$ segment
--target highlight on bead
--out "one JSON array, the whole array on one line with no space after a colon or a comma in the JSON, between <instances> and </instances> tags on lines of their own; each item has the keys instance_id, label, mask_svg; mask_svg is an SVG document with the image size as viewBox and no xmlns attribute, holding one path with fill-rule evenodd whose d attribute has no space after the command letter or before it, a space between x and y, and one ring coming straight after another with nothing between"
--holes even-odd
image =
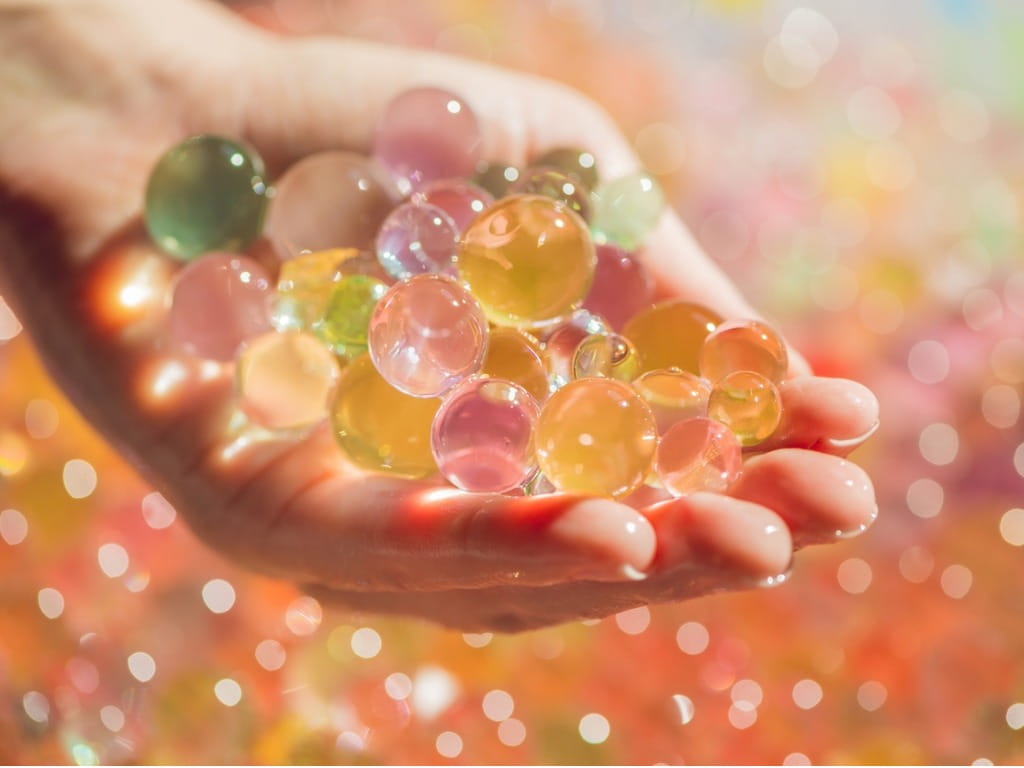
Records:
<instances>
[{"instance_id":1,"label":"highlight on bead","mask_svg":"<svg viewBox=\"0 0 1024 768\"><path fill-rule=\"evenodd\" d=\"M762 442L773 434L781 420L782 406L779 391L770 379L752 371L741 370L728 373L717 382L711 392L707 407L708 417L729 427L743 446L748 447Z\"/></svg>"},{"instance_id":2,"label":"highlight on bead","mask_svg":"<svg viewBox=\"0 0 1024 768\"><path fill-rule=\"evenodd\" d=\"M648 371L631 382L638 393L650 407L658 425L659 434L663 434L677 422L687 419L707 415L708 401L711 394L711 387L708 382L695 374L671 368Z\"/></svg>"},{"instance_id":3,"label":"highlight on bead","mask_svg":"<svg viewBox=\"0 0 1024 768\"><path fill-rule=\"evenodd\" d=\"M575 350L572 361L572 378L577 379L592 377L612 378L630 383L639 373L639 364L637 352L628 338L617 334L593 334L582 340Z\"/></svg>"},{"instance_id":4,"label":"highlight on bead","mask_svg":"<svg viewBox=\"0 0 1024 768\"><path fill-rule=\"evenodd\" d=\"M705 340L700 352L699 363L701 375L714 383L733 371L754 371L776 383L784 380L788 367L788 352L785 343L777 332L765 323L757 320L734 320L721 323Z\"/></svg>"}]
</instances>

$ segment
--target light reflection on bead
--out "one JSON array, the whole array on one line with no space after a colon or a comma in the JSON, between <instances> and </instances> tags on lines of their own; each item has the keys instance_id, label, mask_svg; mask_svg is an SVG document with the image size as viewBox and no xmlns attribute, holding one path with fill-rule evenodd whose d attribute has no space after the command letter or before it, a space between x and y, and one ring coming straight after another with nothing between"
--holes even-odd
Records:
<instances>
[{"instance_id":1,"label":"light reflection on bead","mask_svg":"<svg viewBox=\"0 0 1024 768\"><path fill-rule=\"evenodd\" d=\"M700 373L713 384L730 372L739 371L754 371L776 383L784 380L788 366L788 353L785 343L778 334L767 324L754 320L722 322L706 339L700 351Z\"/></svg>"},{"instance_id":2,"label":"light reflection on bead","mask_svg":"<svg viewBox=\"0 0 1024 768\"><path fill-rule=\"evenodd\" d=\"M501 163L486 163L478 165L477 170L471 181L490 193L495 200L501 199L507 195L512 184L516 182L520 176L520 171L517 167Z\"/></svg>"},{"instance_id":3,"label":"light reflection on bead","mask_svg":"<svg viewBox=\"0 0 1024 768\"><path fill-rule=\"evenodd\" d=\"M596 187L599 181L599 172L595 157L592 153L584 149L569 147L556 147L546 151L534 159L532 163L533 166L548 166L556 169L571 177L576 177L588 190Z\"/></svg>"},{"instance_id":4,"label":"light reflection on bead","mask_svg":"<svg viewBox=\"0 0 1024 768\"><path fill-rule=\"evenodd\" d=\"M657 369L643 374L633 382L633 386L651 408L658 426L659 434L663 434L676 422L691 418L707 415L707 406L711 391L710 385L703 379L692 373L675 369Z\"/></svg>"},{"instance_id":5,"label":"light reflection on bead","mask_svg":"<svg viewBox=\"0 0 1024 768\"><path fill-rule=\"evenodd\" d=\"M769 379L757 373L742 370L729 373L719 380L712 390L708 402L708 417L724 424L733 431L741 445L748 447L762 442L772 435L780 422L782 409L780 396L777 388Z\"/></svg>"},{"instance_id":6,"label":"light reflection on bead","mask_svg":"<svg viewBox=\"0 0 1024 768\"><path fill-rule=\"evenodd\" d=\"M538 402L542 402L547 398L549 389L545 354L540 345L531 335L517 329L507 328L491 328L489 335L488 346L481 373L490 377L509 380L522 387L534 397Z\"/></svg>"},{"instance_id":7,"label":"light reflection on bead","mask_svg":"<svg viewBox=\"0 0 1024 768\"><path fill-rule=\"evenodd\" d=\"M616 334L594 334L583 339L577 347L572 359L572 376L575 380L590 377L612 378L620 381L629 382L636 378L639 370L638 356L634 347L627 338Z\"/></svg>"},{"instance_id":8,"label":"light reflection on bead","mask_svg":"<svg viewBox=\"0 0 1024 768\"><path fill-rule=\"evenodd\" d=\"M576 213L585 221L590 221L592 209L589 190L583 183L552 167L534 166L523 171L519 178L509 189L509 194L527 194L540 195L560 202Z\"/></svg>"},{"instance_id":9,"label":"light reflection on bead","mask_svg":"<svg viewBox=\"0 0 1024 768\"><path fill-rule=\"evenodd\" d=\"M706 418L699 417L678 422L662 436L654 461L655 469L664 488L675 497L698 491L725 492L739 476L742 466L741 448L736 438L728 428L719 423Z\"/></svg>"}]
</instances>

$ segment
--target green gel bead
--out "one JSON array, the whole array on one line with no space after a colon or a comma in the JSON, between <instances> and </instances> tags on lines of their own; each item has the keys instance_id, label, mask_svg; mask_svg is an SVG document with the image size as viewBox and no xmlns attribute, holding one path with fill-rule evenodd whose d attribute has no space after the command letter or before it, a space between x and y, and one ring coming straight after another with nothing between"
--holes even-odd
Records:
<instances>
[{"instance_id":1,"label":"green gel bead","mask_svg":"<svg viewBox=\"0 0 1024 768\"><path fill-rule=\"evenodd\" d=\"M267 198L263 161L255 151L237 142L214 135L202 135L189 138L173 147L160 158L150 175L145 194L145 223L154 242L168 254L182 260L190 260L210 250L240 252L261 233Z\"/></svg>"},{"instance_id":2,"label":"green gel bead","mask_svg":"<svg viewBox=\"0 0 1024 768\"><path fill-rule=\"evenodd\" d=\"M335 286L328 300L323 320L317 326L317 333L341 355L352 356L367 350L367 333L370 317L378 301L388 291L388 285L370 276L356 274L341 278Z\"/></svg>"},{"instance_id":3,"label":"green gel bead","mask_svg":"<svg viewBox=\"0 0 1024 768\"><path fill-rule=\"evenodd\" d=\"M570 147L558 147L545 152L533 160L532 165L553 167L576 179L589 189L593 189L598 185L599 177L598 169L594 155L586 150Z\"/></svg>"},{"instance_id":4,"label":"green gel bead","mask_svg":"<svg viewBox=\"0 0 1024 768\"><path fill-rule=\"evenodd\" d=\"M598 242L611 242L631 251L641 245L655 226L665 206L665 198L659 183L647 173L637 172L611 181L599 187L593 193L592 229Z\"/></svg>"}]
</instances>

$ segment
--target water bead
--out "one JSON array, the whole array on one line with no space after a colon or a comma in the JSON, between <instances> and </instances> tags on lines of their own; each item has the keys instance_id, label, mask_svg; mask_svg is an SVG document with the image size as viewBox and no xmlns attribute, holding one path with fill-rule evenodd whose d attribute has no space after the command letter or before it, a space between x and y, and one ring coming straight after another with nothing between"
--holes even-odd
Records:
<instances>
[{"instance_id":1,"label":"water bead","mask_svg":"<svg viewBox=\"0 0 1024 768\"><path fill-rule=\"evenodd\" d=\"M781 419L781 401L779 392L774 383L760 374L750 371L734 371L721 378L713 388L708 405L708 416L728 426L743 446L753 446L765 440L773 434Z\"/></svg>"},{"instance_id":2,"label":"water bead","mask_svg":"<svg viewBox=\"0 0 1024 768\"><path fill-rule=\"evenodd\" d=\"M481 371L484 375L511 381L522 387L539 402L543 402L548 396L548 381L545 354L539 343L529 335L517 329L507 328L495 328L490 331L487 351Z\"/></svg>"},{"instance_id":3,"label":"water bead","mask_svg":"<svg viewBox=\"0 0 1024 768\"><path fill-rule=\"evenodd\" d=\"M280 331L292 329L309 330L323 318L330 295L340 275L341 265L361 252L355 249L330 249L322 251L304 253L283 262L280 268L277 285L277 292L272 317L273 326Z\"/></svg>"},{"instance_id":4,"label":"water bead","mask_svg":"<svg viewBox=\"0 0 1024 768\"><path fill-rule=\"evenodd\" d=\"M365 275L356 274L342 277L334 286L326 306L322 320L316 326L317 334L339 354L346 356L352 356L366 351L369 321L375 306L388 290L388 286L375 278Z\"/></svg>"},{"instance_id":5,"label":"water bead","mask_svg":"<svg viewBox=\"0 0 1024 768\"><path fill-rule=\"evenodd\" d=\"M629 385L611 379L589 378L570 382L551 396L542 408L535 432L536 449L541 470L558 490L585 492L617 497L625 496L639 486L647 475L657 442L657 428L650 410Z\"/></svg>"},{"instance_id":6,"label":"water bead","mask_svg":"<svg viewBox=\"0 0 1024 768\"><path fill-rule=\"evenodd\" d=\"M711 387L709 383L695 374L675 369L657 369L643 374L633 382L633 387L651 408L658 426L659 434L663 434L676 423L683 420L707 415L708 402L711 392Z\"/></svg>"},{"instance_id":7,"label":"water bead","mask_svg":"<svg viewBox=\"0 0 1024 768\"><path fill-rule=\"evenodd\" d=\"M326 416L330 397L338 380L340 369L336 358L317 338L304 332L271 332L256 338L245 344L237 359L236 380L239 407L253 423L271 430L293 429L314 424Z\"/></svg>"},{"instance_id":8,"label":"water bead","mask_svg":"<svg viewBox=\"0 0 1024 768\"><path fill-rule=\"evenodd\" d=\"M617 334L594 334L581 341L574 354L572 362L572 376L575 380L590 377L605 377L627 382L632 381L638 373L638 357L635 349L628 339Z\"/></svg>"},{"instance_id":9,"label":"water bead","mask_svg":"<svg viewBox=\"0 0 1024 768\"><path fill-rule=\"evenodd\" d=\"M482 306L489 320L497 325L526 326L540 323L566 315L581 303L591 285L596 260L593 243L583 221L563 204L540 196L515 195L499 201L475 219L463 236L458 258L458 276L470 289Z\"/></svg>"},{"instance_id":10,"label":"water bead","mask_svg":"<svg viewBox=\"0 0 1024 768\"><path fill-rule=\"evenodd\" d=\"M500 163L478 163L477 171L472 178L473 183L490 193L495 200L508 196L511 185L517 181L520 175L520 170L516 166Z\"/></svg>"},{"instance_id":11,"label":"water bead","mask_svg":"<svg viewBox=\"0 0 1024 768\"><path fill-rule=\"evenodd\" d=\"M295 256L305 250L316 251L337 248L373 249L374 241L381 224L399 199L398 191L382 169L366 157L353 153L341 151L330 151L309 155L290 167L275 184L275 194L268 213L266 233L286 256Z\"/></svg>"},{"instance_id":12,"label":"water bead","mask_svg":"<svg viewBox=\"0 0 1024 768\"><path fill-rule=\"evenodd\" d=\"M578 180L555 168L540 166L526 169L515 183L509 189L509 194L536 194L556 200L564 204L588 222L591 217L591 203L589 189Z\"/></svg>"},{"instance_id":13,"label":"water bead","mask_svg":"<svg viewBox=\"0 0 1024 768\"><path fill-rule=\"evenodd\" d=\"M452 279L434 275L420 275L395 284L377 304L371 317L368 338L369 351L374 364L385 380L402 392L419 397L436 397L466 378L480 371L486 351L488 332L486 320L480 307L471 294Z\"/></svg>"},{"instance_id":14,"label":"water bead","mask_svg":"<svg viewBox=\"0 0 1024 768\"><path fill-rule=\"evenodd\" d=\"M788 368L788 352L785 343L776 331L766 324L755 319L723 322L705 341L700 353L699 363L701 374L712 382L716 382L730 372L742 370L754 371L777 383L784 379Z\"/></svg>"},{"instance_id":15,"label":"water bead","mask_svg":"<svg viewBox=\"0 0 1024 768\"><path fill-rule=\"evenodd\" d=\"M414 193L411 200L436 206L450 216L459 233L463 232L474 218L494 202L494 196L485 189L469 181L461 179L443 179L431 183Z\"/></svg>"},{"instance_id":16,"label":"water bead","mask_svg":"<svg viewBox=\"0 0 1024 768\"><path fill-rule=\"evenodd\" d=\"M433 456L442 474L457 487L472 492L506 492L521 485L533 475L536 468L533 433L539 414L537 402L525 389L509 381L485 377L475 377L459 385L446 397L433 422L431 436Z\"/></svg>"},{"instance_id":17,"label":"water bead","mask_svg":"<svg viewBox=\"0 0 1024 768\"><path fill-rule=\"evenodd\" d=\"M532 164L536 166L548 166L559 170L583 183L587 189L593 189L598 185L599 175L596 160L593 154L588 151L571 147L556 147L542 154L534 159Z\"/></svg>"},{"instance_id":18,"label":"water bead","mask_svg":"<svg viewBox=\"0 0 1024 768\"><path fill-rule=\"evenodd\" d=\"M269 277L260 265L244 256L228 253L211 253L187 265L175 279L168 319L170 334L187 352L198 357L227 362L233 359L238 348L245 340L269 330L272 295Z\"/></svg>"},{"instance_id":19,"label":"water bead","mask_svg":"<svg viewBox=\"0 0 1024 768\"><path fill-rule=\"evenodd\" d=\"M404 195L438 179L471 177L479 161L482 144L480 128L476 117L461 98L447 91L431 87L420 87L400 93L386 106L377 125L373 145L373 156L390 172Z\"/></svg>"},{"instance_id":20,"label":"water bead","mask_svg":"<svg viewBox=\"0 0 1024 768\"><path fill-rule=\"evenodd\" d=\"M544 345L552 383L557 387L562 386L572 379L572 365L576 350L581 342L590 335L606 333L610 330L606 322L600 317L584 310L578 310L566 321L556 326L545 338Z\"/></svg>"},{"instance_id":21,"label":"water bead","mask_svg":"<svg viewBox=\"0 0 1024 768\"><path fill-rule=\"evenodd\" d=\"M597 244L596 249L596 267L592 286L583 304L583 308L604 317L615 330L621 330L631 317L653 304L654 284L646 268L635 256L612 244Z\"/></svg>"},{"instance_id":22,"label":"water bead","mask_svg":"<svg viewBox=\"0 0 1024 768\"><path fill-rule=\"evenodd\" d=\"M364 469L382 471L412 478L427 476L437 470L430 447L431 424L441 403L439 399L412 397L396 390L379 374L367 354L354 359L343 369L336 388L330 415L333 430L339 444L352 463Z\"/></svg>"},{"instance_id":23,"label":"water bead","mask_svg":"<svg viewBox=\"0 0 1024 768\"><path fill-rule=\"evenodd\" d=\"M724 425L703 416L678 422L662 435L654 460L655 469L663 487L675 497L699 491L726 492L742 471L742 454L740 445L734 434Z\"/></svg>"},{"instance_id":24,"label":"water bead","mask_svg":"<svg viewBox=\"0 0 1024 768\"><path fill-rule=\"evenodd\" d=\"M377 256L384 270L394 278L399 279L421 274L442 274L455 275L456 246L459 230L452 218L437 206L423 203L409 202L401 205L389 214L382 224L376 240Z\"/></svg>"},{"instance_id":25,"label":"water bead","mask_svg":"<svg viewBox=\"0 0 1024 768\"><path fill-rule=\"evenodd\" d=\"M593 193L593 216L591 225L599 240L611 242L631 250L641 245L656 225L665 206L665 197L658 182L647 173L637 172L608 182L596 188Z\"/></svg>"},{"instance_id":26,"label":"water bead","mask_svg":"<svg viewBox=\"0 0 1024 768\"><path fill-rule=\"evenodd\" d=\"M623 334L632 341L639 355L641 373L662 368L676 368L698 374L698 360L703 342L723 319L711 310L698 304L680 301L669 301L654 306L634 316L625 326Z\"/></svg>"},{"instance_id":27,"label":"water bead","mask_svg":"<svg viewBox=\"0 0 1024 768\"><path fill-rule=\"evenodd\" d=\"M159 159L150 175L145 192L145 224L154 242L168 254L183 260L190 260L203 253L216 250L240 251L253 241L262 230L267 198L263 161L254 150L238 142L212 135L202 135L189 138L171 148Z\"/></svg>"}]
</instances>

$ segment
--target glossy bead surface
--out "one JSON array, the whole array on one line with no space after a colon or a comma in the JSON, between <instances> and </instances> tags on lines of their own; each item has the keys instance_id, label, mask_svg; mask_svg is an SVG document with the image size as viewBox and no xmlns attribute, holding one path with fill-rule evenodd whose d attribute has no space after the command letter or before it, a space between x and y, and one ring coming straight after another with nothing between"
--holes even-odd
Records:
<instances>
[{"instance_id":1,"label":"glossy bead surface","mask_svg":"<svg viewBox=\"0 0 1024 768\"><path fill-rule=\"evenodd\" d=\"M594 155L586 150L570 147L557 147L543 153L534 159L532 165L537 166L547 166L555 168L583 183L587 189L593 189L598 185L599 177L598 167Z\"/></svg>"},{"instance_id":2,"label":"glossy bead surface","mask_svg":"<svg viewBox=\"0 0 1024 768\"><path fill-rule=\"evenodd\" d=\"M664 368L678 368L695 374L699 370L698 358L705 339L723 319L711 310L700 305L681 301L671 301L656 305L634 316L625 326L623 334L632 341L639 355L641 372Z\"/></svg>"},{"instance_id":3,"label":"glossy bead surface","mask_svg":"<svg viewBox=\"0 0 1024 768\"><path fill-rule=\"evenodd\" d=\"M517 329L507 328L494 328L490 330L487 351L481 373L491 377L509 380L521 386L539 402L543 402L547 397L549 388L545 355L539 343L529 335Z\"/></svg>"},{"instance_id":4,"label":"glossy bead surface","mask_svg":"<svg viewBox=\"0 0 1024 768\"><path fill-rule=\"evenodd\" d=\"M663 434L673 425L679 421L700 416L706 416L711 387L709 383L695 374L675 369L657 369L645 373L633 381L633 387L651 408L657 422L659 433Z\"/></svg>"},{"instance_id":5,"label":"glossy bead surface","mask_svg":"<svg viewBox=\"0 0 1024 768\"><path fill-rule=\"evenodd\" d=\"M601 185L593 191L593 212L592 227L599 240L613 243L632 251L642 244L657 223L665 206L665 199L659 183L649 174L636 172Z\"/></svg>"},{"instance_id":6,"label":"glossy bead surface","mask_svg":"<svg viewBox=\"0 0 1024 768\"><path fill-rule=\"evenodd\" d=\"M397 391L382 378L367 355L361 355L343 369L337 385L330 415L333 431L340 446L352 463L364 469L387 472L407 477L422 477L437 471L430 445L431 425L441 401L435 398L416 398Z\"/></svg>"},{"instance_id":7,"label":"glossy bead surface","mask_svg":"<svg viewBox=\"0 0 1024 768\"><path fill-rule=\"evenodd\" d=\"M745 370L756 372L776 383L784 380L788 367L788 353L785 343L776 331L766 324L755 319L723 322L705 341L701 350L699 362L701 374L713 384L730 372Z\"/></svg>"},{"instance_id":8,"label":"glossy bead surface","mask_svg":"<svg viewBox=\"0 0 1024 768\"><path fill-rule=\"evenodd\" d=\"M430 204L410 202L402 204L389 214L382 224L376 239L377 256L384 270L396 280L420 274L438 274L455 275L456 246L459 230L450 216L438 207Z\"/></svg>"},{"instance_id":9,"label":"glossy bead surface","mask_svg":"<svg viewBox=\"0 0 1024 768\"><path fill-rule=\"evenodd\" d=\"M392 287L377 304L371 317L368 338L369 351L374 364L386 380L399 391L419 397L437 397L464 379L480 371L486 351L488 330L482 310L473 297L461 285L448 278L432 275L420 275L401 282Z\"/></svg>"},{"instance_id":10,"label":"glossy bead surface","mask_svg":"<svg viewBox=\"0 0 1024 768\"><path fill-rule=\"evenodd\" d=\"M419 87L400 93L385 107L377 126L373 143L373 156L390 172L404 195L430 182L448 178L468 178L473 174L480 158L482 144L479 124L476 117L463 100L453 93L433 87Z\"/></svg>"},{"instance_id":11,"label":"glossy bead surface","mask_svg":"<svg viewBox=\"0 0 1024 768\"><path fill-rule=\"evenodd\" d=\"M326 417L330 398L337 383L340 371L336 357L315 337L303 332L271 332L251 340L244 345L237 359L236 370L237 404L253 423L271 430L293 429L314 424Z\"/></svg>"},{"instance_id":12,"label":"glossy bead surface","mask_svg":"<svg viewBox=\"0 0 1024 768\"><path fill-rule=\"evenodd\" d=\"M626 382L632 381L638 374L638 357L635 349L628 339L617 334L594 334L581 341L574 354L572 364L572 378L577 379L592 377L600 377L611 378Z\"/></svg>"},{"instance_id":13,"label":"glossy bead surface","mask_svg":"<svg viewBox=\"0 0 1024 768\"><path fill-rule=\"evenodd\" d=\"M585 310L577 310L567 321L556 326L545 338L544 347L552 383L557 387L562 386L572 379L572 367L576 349L583 340L593 334L607 333L610 329L602 318Z\"/></svg>"},{"instance_id":14,"label":"glossy bead surface","mask_svg":"<svg viewBox=\"0 0 1024 768\"><path fill-rule=\"evenodd\" d=\"M199 357L226 362L233 359L239 346L246 340L270 330L271 283L264 269L257 263L240 255L228 253L210 253L186 266L175 279L168 319L170 334L188 353Z\"/></svg>"},{"instance_id":15,"label":"glossy bead surface","mask_svg":"<svg viewBox=\"0 0 1024 768\"><path fill-rule=\"evenodd\" d=\"M287 257L295 256L305 250L314 251L338 248L372 249L377 232L382 222L398 201L398 192L383 170L365 156L343 151L330 151L309 155L290 167L275 184L275 194L268 213L266 229L267 235Z\"/></svg>"},{"instance_id":16,"label":"glossy bead surface","mask_svg":"<svg viewBox=\"0 0 1024 768\"><path fill-rule=\"evenodd\" d=\"M663 487L674 496L680 496L699 491L725 493L739 476L742 469L742 456L740 444L728 427L710 419L699 417L678 422L662 435L654 461L655 469Z\"/></svg>"},{"instance_id":17,"label":"glossy bead surface","mask_svg":"<svg viewBox=\"0 0 1024 768\"><path fill-rule=\"evenodd\" d=\"M459 251L458 274L480 303L490 321L497 325L526 326L550 320L567 314L581 303L591 285L596 259L591 238L582 220L562 204L540 196L512 196L500 201L477 217L465 233Z\"/></svg>"},{"instance_id":18,"label":"glossy bead surface","mask_svg":"<svg viewBox=\"0 0 1024 768\"><path fill-rule=\"evenodd\" d=\"M539 166L526 169L509 189L509 194L532 194L544 196L562 203L579 215L585 222L591 219L591 203L589 189L577 179L569 176L560 170L550 167Z\"/></svg>"},{"instance_id":19,"label":"glossy bead surface","mask_svg":"<svg viewBox=\"0 0 1024 768\"><path fill-rule=\"evenodd\" d=\"M600 244L596 246L596 267L592 286L582 307L605 318L614 330L621 330L632 317L653 304L653 281L644 265L634 256L615 245Z\"/></svg>"},{"instance_id":20,"label":"glossy bead surface","mask_svg":"<svg viewBox=\"0 0 1024 768\"><path fill-rule=\"evenodd\" d=\"M465 230L473 219L495 201L493 195L485 189L469 181L461 179L442 179L426 185L411 196L413 201L429 204L440 208L451 218L460 234Z\"/></svg>"},{"instance_id":21,"label":"glossy bead surface","mask_svg":"<svg viewBox=\"0 0 1024 768\"><path fill-rule=\"evenodd\" d=\"M188 261L208 251L240 251L253 241L262 230L267 198L263 161L254 150L242 144L219 136L202 135L192 137L174 146L159 159L150 175L145 192L145 224L154 242L167 254Z\"/></svg>"},{"instance_id":22,"label":"glossy bead surface","mask_svg":"<svg viewBox=\"0 0 1024 768\"><path fill-rule=\"evenodd\" d=\"M304 253L283 262L280 267L272 316L273 326L279 330L309 330L322 320L332 291L340 276L341 265L361 253L355 249L330 249L323 251Z\"/></svg>"},{"instance_id":23,"label":"glossy bead surface","mask_svg":"<svg viewBox=\"0 0 1024 768\"><path fill-rule=\"evenodd\" d=\"M356 274L342 277L334 286L326 305L323 318L316 326L317 334L339 354L349 357L366 351L368 330L370 318L378 302L388 290L388 286L370 276Z\"/></svg>"},{"instance_id":24,"label":"glossy bead surface","mask_svg":"<svg viewBox=\"0 0 1024 768\"><path fill-rule=\"evenodd\" d=\"M639 486L647 475L657 442L657 428L650 410L629 385L614 380L593 378L573 381L553 394L542 408L535 435L536 447L541 470L558 490L586 492L615 497L625 496Z\"/></svg>"},{"instance_id":25,"label":"glossy bead surface","mask_svg":"<svg viewBox=\"0 0 1024 768\"><path fill-rule=\"evenodd\" d=\"M533 433L539 414L539 407L533 397L523 388L509 381L486 377L476 377L460 384L445 398L433 421L431 437L434 458L442 474L454 485L464 490L476 492L506 492L520 485L532 476L536 468Z\"/></svg>"},{"instance_id":26,"label":"glossy bead surface","mask_svg":"<svg viewBox=\"0 0 1024 768\"><path fill-rule=\"evenodd\" d=\"M751 371L734 371L719 379L712 390L708 404L708 416L728 426L743 446L752 446L764 441L773 434L781 419L781 399L778 389L770 379Z\"/></svg>"}]
</instances>

